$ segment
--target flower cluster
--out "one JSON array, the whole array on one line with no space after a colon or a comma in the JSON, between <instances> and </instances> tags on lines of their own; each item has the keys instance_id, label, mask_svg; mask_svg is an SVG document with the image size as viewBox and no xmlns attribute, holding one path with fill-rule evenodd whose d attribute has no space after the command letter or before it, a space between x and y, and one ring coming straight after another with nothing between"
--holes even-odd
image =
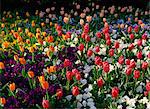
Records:
<instances>
[{"instance_id":1,"label":"flower cluster","mask_svg":"<svg viewBox=\"0 0 150 109\"><path fill-rule=\"evenodd\" d=\"M59 14L53 14L55 10L55 7L47 8L45 12L36 10L35 15L33 15L28 12L18 12L14 13L9 11L8 12L4 11L2 15L0 34L0 107L9 108L68 108L87 108L94 109L99 108L122 109L126 108L129 109L142 108L150 109L150 40L150 36L149 32L150 28L148 18L150 11L145 11L140 9L136 9L131 6L127 7L118 7L112 6L107 8L105 7L101 7L93 2L80 13L80 4L75 3L75 9L70 10L70 12L66 12L63 6Z\"/></svg>"}]
</instances>

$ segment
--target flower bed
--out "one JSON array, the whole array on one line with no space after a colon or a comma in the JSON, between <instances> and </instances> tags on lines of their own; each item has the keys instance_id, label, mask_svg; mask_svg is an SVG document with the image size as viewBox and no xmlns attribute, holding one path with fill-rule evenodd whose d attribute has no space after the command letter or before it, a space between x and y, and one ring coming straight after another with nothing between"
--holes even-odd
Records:
<instances>
[{"instance_id":1,"label":"flower bed","mask_svg":"<svg viewBox=\"0 0 150 109\"><path fill-rule=\"evenodd\" d=\"M70 13L65 13L64 8L61 8L60 14L54 14L55 10L55 7L47 8L45 12L36 10L35 15L30 15L29 11L27 13L19 12L13 13L4 11L2 16L0 34L0 106L6 108L84 108L89 108L93 109L97 108L120 109L146 109L150 109L150 63L150 36L149 32L150 28L150 24L148 20L149 12L134 8L130 6L128 7L119 7L111 6L113 7L99 9L99 5L91 4L91 8L86 7L81 13L79 12L80 8L80 4L75 4L76 10L71 10Z\"/></svg>"}]
</instances>

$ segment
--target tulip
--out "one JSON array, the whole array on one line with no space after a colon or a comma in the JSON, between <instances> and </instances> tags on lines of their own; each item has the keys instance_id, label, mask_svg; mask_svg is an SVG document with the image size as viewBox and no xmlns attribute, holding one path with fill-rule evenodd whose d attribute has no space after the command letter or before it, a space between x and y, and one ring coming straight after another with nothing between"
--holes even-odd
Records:
<instances>
[{"instance_id":1,"label":"tulip","mask_svg":"<svg viewBox=\"0 0 150 109\"><path fill-rule=\"evenodd\" d=\"M132 29L132 27L130 25L128 28L128 33L131 33Z\"/></svg>"},{"instance_id":2,"label":"tulip","mask_svg":"<svg viewBox=\"0 0 150 109\"><path fill-rule=\"evenodd\" d=\"M72 89L72 93L75 97L76 96L79 94L79 90L77 86L74 86Z\"/></svg>"},{"instance_id":3,"label":"tulip","mask_svg":"<svg viewBox=\"0 0 150 109\"><path fill-rule=\"evenodd\" d=\"M142 39L139 39L137 42L138 47L139 46L142 46Z\"/></svg>"},{"instance_id":4,"label":"tulip","mask_svg":"<svg viewBox=\"0 0 150 109\"><path fill-rule=\"evenodd\" d=\"M100 89L102 87L104 83L102 78L100 78L97 80L97 84Z\"/></svg>"},{"instance_id":5,"label":"tulip","mask_svg":"<svg viewBox=\"0 0 150 109\"><path fill-rule=\"evenodd\" d=\"M126 65L130 65L130 59L126 59L125 61Z\"/></svg>"},{"instance_id":6,"label":"tulip","mask_svg":"<svg viewBox=\"0 0 150 109\"><path fill-rule=\"evenodd\" d=\"M96 35L99 39L100 38L102 37L101 32L97 32Z\"/></svg>"},{"instance_id":7,"label":"tulip","mask_svg":"<svg viewBox=\"0 0 150 109\"><path fill-rule=\"evenodd\" d=\"M7 104L6 103L6 99L4 97L0 97L0 103L3 105Z\"/></svg>"},{"instance_id":8,"label":"tulip","mask_svg":"<svg viewBox=\"0 0 150 109\"><path fill-rule=\"evenodd\" d=\"M16 87L15 84L16 83L13 83L9 85L9 87L10 91L14 91Z\"/></svg>"},{"instance_id":9,"label":"tulip","mask_svg":"<svg viewBox=\"0 0 150 109\"><path fill-rule=\"evenodd\" d=\"M130 36L129 36L132 41L134 38L134 34L130 34Z\"/></svg>"},{"instance_id":10,"label":"tulip","mask_svg":"<svg viewBox=\"0 0 150 109\"><path fill-rule=\"evenodd\" d=\"M103 62L102 66L104 71L104 72L108 73L110 69L110 66L108 62Z\"/></svg>"},{"instance_id":11,"label":"tulip","mask_svg":"<svg viewBox=\"0 0 150 109\"><path fill-rule=\"evenodd\" d=\"M78 73L75 73L75 76L78 81L81 79L81 75L79 71Z\"/></svg>"},{"instance_id":12,"label":"tulip","mask_svg":"<svg viewBox=\"0 0 150 109\"><path fill-rule=\"evenodd\" d=\"M0 69L5 69L4 63L2 62L0 62Z\"/></svg>"},{"instance_id":13,"label":"tulip","mask_svg":"<svg viewBox=\"0 0 150 109\"><path fill-rule=\"evenodd\" d=\"M43 100L42 103L43 108L44 108L48 109L49 107L49 101L47 100Z\"/></svg>"},{"instance_id":14,"label":"tulip","mask_svg":"<svg viewBox=\"0 0 150 109\"><path fill-rule=\"evenodd\" d=\"M143 34L142 37L143 40L146 40L147 38L147 34Z\"/></svg>"},{"instance_id":15,"label":"tulip","mask_svg":"<svg viewBox=\"0 0 150 109\"><path fill-rule=\"evenodd\" d=\"M87 52L87 56L90 57L92 56L93 52L92 50L88 50Z\"/></svg>"},{"instance_id":16,"label":"tulip","mask_svg":"<svg viewBox=\"0 0 150 109\"><path fill-rule=\"evenodd\" d=\"M146 85L146 89L149 93L150 91L150 82L147 82Z\"/></svg>"},{"instance_id":17,"label":"tulip","mask_svg":"<svg viewBox=\"0 0 150 109\"><path fill-rule=\"evenodd\" d=\"M99 46L97 46L94 48L96 50L94 51L98 53L100 50Z\"/></svg>"},{"instance_id":18,"label":"tulip","mask_svg":"<svg viewBox=\"0 0 150 109\"><path fill-rule=\"evenodd\" d=\"M72 66L72 63L69 59L65 59L64 63L64 67L67 67Z\"/></svg>"},{"instance_id":19,"label":"tulip","mask_svg":"<svg viewBox=\"0 0 150 109\"><path fill-rule=\"evenodd\" d=\"M124 57L122 56L120 56L118 60L119 65L120 64L123 64L124 62Z\"/></svg>"},{"instance_id":20,"label":"tulip","mask_svg":"<svg viewBox=\"0 0 150 109\"><path fill-rule=\"evenodd\" d=\"M19 58L19 60L22 65L26 64L26 60L23 58Z\"/></svg>"},{"instance_id":21,"label":"tulip","mask_svg":"<svg viewBox=\"0 0 150 109\"><path fill-rule=\"evenodd\" d=\"M117 87L113 87L111 93L111 94L113 98L117 98L119 94L119 88Z\"/></svg>"},{"instance_id":22,"label":"tulip","mask_svg":"<svg viewBox=\"0 0 150 109\"><path fill-rule=\"evenodd\" d=\"M42 88L47 90L49 87L49 83L46 81L42 81L41 84Z\"/></svg>"},{"instance_id":23,"label":"tulip","mask_svg":"<svg viewBox=\"0 0 150 109\"><path fill-rule=\"evenodd\" d=\"M127 68L126 70L126 74L127 76L131 75L132 71L132 68Z\"/></svg>"},{"instance_id":24,"label":"tulip","mask_svg":"<svg viewBox=\"0 0 150 109\"><path fill-rule=\"evenodd\" d=\"M129 50L131 51L134 47L133 43L132 45L131 43L128 47Z\"/></svg>"},{"instance_id":25,"label":"tulip","mask_svg":"<svg viewBox=\"0 0 150 109\"><path fill-rule=\"evenodd\" d=\"M73 76L71 71L67 71L66 73L66 77L68 81L71 81L72 80L72 76Z\"/></svg>"},{"instance_id":26,"label":"tulip","mask_svg":"<svg viewBox=\"0 0 150 109\"><path fill-rule=\"evenodd\" d=\"M134 78L137 79L140 77L140 71L138 70L134 70Z\"/></svg>"},{"instance_id":27,"label":"tulip","mask_svg":"<svg viewBox=\"0 0 150 109\"><path fill-rule=\"evenodd\" d=\"M28 71L28 76L31 78L35 77L34 76L34 72L32 71Z\"/></svg>"},{"instance_id":28,"label":"tulip","mask_svg":"<svg viewBox=\"0 0 150 109\"><path fill-rule=\"evenodd\" d=\"M85 35L85 39L87 43L88 42L91 40L89 35Z\"/></svg>"},{"instance_id":29,"label":"tulip","mask_svg":"<svg viewBox=\"0 0 150 109\"><path fill-rule=\"evenodd\" d=\"M119 42L116 41L114 45L114 46L117 50L119 47Z\"/></svg>"},{"instance_id":30,"label":"tulip","mask_svg":"<svg viewBox=\"0 0 150 109\"><path fill-rule=\"evenodd\" d=\"M109 55L112 56L114 56L114 49L110 49L109 51Z\"/></svg>"},{"instance_id":31,"label":"tulip","mask_svg":"<svg viewBox=\"0 0 150 109\"><path fill-rule=\"evenodd\" d=\"M84 50L84 44L81 43L78 47L79 50L82 51Z\"/></svg>"},{"instance_id":32,"label":"tulip","mask_svg":"<svg viewBox=\"0 0 150 109\"><path fill-rule=\"evenodd\" d=\"M142 65L142 69L147 69L148 67L148 63L147 62L143 62Z\"/></svg>"},{"instance_id":33,"label":"tulip","mask_svg":"<svg viewBox=\"0 0 150 109\"><path fill-rule=\"evenodd\" d=\"M95 59L95 64L98 65L102 65L102 59L100 57L96 56Z\"/></svg>"},{"instance_id":34,"label":"tulip","mask_svg":"<svg viewBox=\"0 0 150 109\"><path fill-rule=\"evenodd\" d=\"M106 40L106 43L109 47L111 44L111 40Z\"/></svg>"},{"instance_id":35,"label":"tulip","mask_svg":"<svg viewBox=\"0 0 150 109\"><path fill-rule=\"evenodd\" d=\"M2 48L8 48L9 46L9 42L6 41L2 43Z\"/></svg>"},{"instance_id":36,"label":"tulip","mask_svg":"<svg viewBox=\"0 0 150 109\"><path fill-rule=\"evenodd\" d=\"M137 54L137 58L140 59L142 59L142 51L139 51Z\"/></svg>"},{"instance_id":37,"label":"tulip","mask_svg":"<svg viewBox=\"0 0 150 109\"><path fill-rule=\"evenodd\" d=\"M56 95L58 100L59 99L63 96L63 92L62 89L57 89Z\"/></svg>"}]
</instances>

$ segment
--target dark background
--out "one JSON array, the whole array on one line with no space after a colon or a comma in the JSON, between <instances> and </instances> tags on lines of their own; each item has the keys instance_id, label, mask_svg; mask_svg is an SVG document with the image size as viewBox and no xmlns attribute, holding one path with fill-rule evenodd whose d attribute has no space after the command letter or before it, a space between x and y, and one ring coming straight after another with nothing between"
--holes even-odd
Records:
<instances>
[{"instance_id":1,"label":"dark background","mask_svg":"<svg viewBox=\"0 0 150 109\"><path fill-rule=\"evenodd\" d=\"M71 8L71 5L73 1L75 1L79 3L80 1L81 7L87 6L86 5L90 2L87 0L40 0L41 1L42 1L40 5L36 2L39 0L29 0L31 1L29 3L25 2L23 1L25 0L0 0L1 6L0 5L2 13L5 10L12 10L10 11L15 10L22 9L26 11L28 10L29 11L33 11L37 9L41 9L46 8L52 6L58 6L56 7L64 6L68 8L68 9ZM95 1L96 3L102 5L100 6L105 5L106 7L109 6L113 5L118 6L127 6L132 5L132 6L141 8L149 10L148 9L148 5L150 2L150 0L92 0L90 1Z\"/></svg>"}]
</instances>

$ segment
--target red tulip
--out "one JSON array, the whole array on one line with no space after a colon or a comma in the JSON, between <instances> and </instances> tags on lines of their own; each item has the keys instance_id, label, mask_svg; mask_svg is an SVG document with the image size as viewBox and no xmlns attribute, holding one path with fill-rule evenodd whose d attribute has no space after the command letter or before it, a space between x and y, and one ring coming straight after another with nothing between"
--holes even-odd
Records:
<instances>
[{"instance_id":1,"label":"red tulip","mask_svg":"<svg viewBox=\"0 0 150 109\"><path fill-rule=\"evenodd\" d=\"M136 33L139 31L139 27L137 26L136 27L135 25L134 30Z\"/></svg>"},{"instance_id":2,"label":"red tulip","mask_svg":"<svg viewBox=\"0 0 150 109\"><path fill-rule=\"evenodd\" d=\"M57 31L61 31L62 29L63 28L59 25L57 25L56 29Z\"/></svg>"},{"instance_id":3,"label":"red tulip","mask_svg":"<svg viewBox=\"0 0 150 109\"><path fill-rule=\"evenodd\" d=\"M119 48L119 42L116 41L114 45L114 46L116 49Z\"/></svg>"},{"instance_id":4,"label":"red tulip","mask_svg":"<svg viewBox=\"0 0 150 109\"><path fill-rule=\"evenodd\" d=\"M67 38L71 38L71 32L66 32Z\"/></svg>"},{"instance_id":5,"label":"red tulip","mask_svg":"<svg viewBox=\"0 0 150 109\"><path fill-rule=\"evenodd\" d=\"M119 94L119 88L117 87L113 87L112 90L111 94L113 98L117 98Z\"/></svg>"},{"instance_id":6,"label":"red tulip","mask_svg":"<svg viewBox=\"0 0 150 109\"><path fill-rule=\"evenodd\" d=\"M144 91L144 96L148 96L148 91Z\"/></svg>"},{"instance_id":7,"label":"red tulip","mask_svg":"<svg viewBox=\"0 0 150 109\"><path fill-rule=\"evenodd\" d=\"M88 50L87 52L87 56L90 57L92 56L93 52L92 50Z\"/></svg>"},{"instance_id":8,"label":"red tulip","mask_svg":"<svg viewBox=\"0 0 150 109\"><path fill-rule=\"evenodd\" d=\"M100 78L97 80L97 84L100 89L102 87L104 83L102 78Z\"/></svg>"},{"instance_id":9,"label":"red tulip","mask_svg":"<svg viewBox=\"0 0 150 109\"><path fill-rule=\"evenodd\" d=\"M106 40L106 43L109 47L111 44L111 40Z\"/></svg>"},{"instance_id":10,"label":"red tulip","mask_svg":"<svg viewBox=\"0 0 150 109\"><path fill-rule=\"evenodd\" d=\"M58 36L62 36L62 31L56 31L58 32Z\"/></svg>"},{"instance_id":11,"label":"red tulip","mask_svg":"<svg viewBox=\"0 0 150 109\"><path fill-rule=\"evenodd\" d=\"M126 65L130 65L130 59L126 59L125 61Z\"/></svg>"},{"instance_id":12,"label":"red tulip","mask_svg":"<svg viewBox=\"0 0 150 109\"><path fill-rule=\"evenodd\" d=\"M130 39L133 40L134 38L134 34L130 34Z\"/></svg>"},{"instance_id":13,"label":"red tulip","mask_svg":"<svg viewBox=\"0 0 150 109\"><path fill-rule=\"evenodd\" d=\"M128 33L131 33L132 29L132 27L130 25L128 28Z\"/></svg>"},{"instance_id":14,"label":"red tulip","mask_svg":"<svg viewBox=\"0 0 150 109\"><path fill-rule=\"evenodd\" d=\"M89 31L89 26L90 25L86 24L84 26L84 33L88 33Z\"/></svg>"},{"instance_id":15,"label":"red tulip","mask_svg":"<svg viewBox=\"0 0 150 109\"><path fill-rule=\"evenodd\" d=\"M105 35L105 40L110 40L111 38L110 39L110 35L111 34L107 33Z\"/></svg>"},{"instance_id":16,"label":"red tulip","mask_svg":"<svg viewBox=\"0 0 150 109\"><path fill-rule=\"evenodd\" d=\"M81 36L84 40L85 39L85 35L87 34L83 33L82 32Z\"/></svg>"},{"instance_id":17,"label":"red tulip","mask_svg":"<svg viewBox=\"0 0 150 109\"><path fill-rule=\"evenodd\" d=\"M56 95L58 100L59 99L63 96L63 92L62 89L57 89Z\"/></svg>"},{"instance_id":18,"label":"red tulip","mask_svg":"<svg viewBox=\"0 0 150 109\"><path fill-rule=\"evenodd\" d=\"M124 62L124 57L122 56L120 56L118 60L119 65L120 64L123 64Z\"/></svg>"},{"instance_id":19,"label":"red tulip","mask_svg":"<svg viewBox=\"0 0 150 109\"><path fill-rule=\"evenodd\" d=\"M140 59L142 59L142 51L139 51L137 54L137 58Z\"/></svg>"},{"instance_id":20,"label":"red tulip","mask_svg":"<svg viewBox=\"0 0 150 109\"><path fill-rule=\"evenodd\" d=\"M131 51L134 47L133 43L132 45L131 43L128 47L129 50Z\"/></svg>"},{"instance_id":21,"label":"red tulip","mask_svg":"<svg viewBox=\"0 0 150 109\"><path fill-rule=\"evenodd\" d=\"M144 33L142 36L142 39L146 40L147 38L147 34Z\"/></svg>"},{"instance_id":22,"label":"red tulip","mask_svg":"<svg viewBox=\"0 0 150 109\"><path fill-rule=\"evenodd\" d=\"M73 76L71 71L67 71L66 73L66 77L68 81L71 81L72 80L72 76Z\"/></svg>"},{"instance_id":23,"label":"red tulip","mask_svg":"<svg viewBox=\"0 0 150 109\"><path fill-rule=\"evenodd\" d=\"M76 69L72 69L73 76L74 75L77 73L78 73L80 72Z\"/></svg>"},{"instance_id":24,"label":"red tulip","mask_svg":"<svg viewBox=\"0 0 150 109\"><path fill-rule=\"evenodd\" d=\"M136 63L133 59L133 61L131 61L129 67L131 68L135 68L136 67Z\"/></svg>"},{"instance_id":25,"label":"red tulip","mask_svg":"<svg viewBox=\"0 0 150 109\"><path fill-rule=\"evenodd\" d=\"M95 49L96 52L98 53L100 50L99 46L96 46Z\"/></svg>"},{"instance_id":26,"label":"red tulip","mask_svg":"<svg viewBox=\"0 0 150 109\"><path fill-rule=\"evenodd\" d=\"M110 49L109 51L109 55L112 56L114 56L114 49Z\"/></svg>"},{"instance_id":27,"label":"red tulip","mask_svg":"<svg viewBox=\"0 0 150 109\"><path fill-rule=\"evenodd\" d=\"M127 68L126 71L126 75L129 76L132 72L132 68Z\"/></svg>"},{"instance_id":28,"label":"red tulip","mask_svg":"<svg viewBox=\"0 0 150 109\"><path fill-rule=\"evenodd\" d=\"M76 96L79 94L79 90L77 86L74 86L72 89L72 93L75 97Z\"/></svg>"},{"instance_id":29,"label":"red tulip","mask_svg":"<svg viewBox=\"0 0 150 109\"><path fill-rule=\"evenodd\" d=\"M147 62L143 62L142 65L142 69L147 69L148 67L148 63Z\"/></svg>"},{"instance_id":30,"label":"red tulip","mask_svg":"<svg viewBox=\"0 0 150 109\"><path fill-rule=\"evenodd\" d=\"M109 63L107 62L103 62L103 68L104 72L108 73L110 69Z\"/></svg>"},{"instance_id":31,"label":"red tulip","mask_svg":"<svg viewBox=\"0 0 150 109\"><path fill-rule=\"evenodd\" d=\"M138 46L142 46L142 39L139 39L137 43Z\"/></svg>"},{"instance_id":32,"label":"red tulip","mask_svg":"<svg viewBox=\"0 0 150 109\"><path fill-rule=\"evenodd\" d=\"M87 43L88 42L91 40L89 35L85 35L85 39Z\"/></svg>"},{"instance_id":33,"label":"red tulip","mask_svg":"<svg viewBox=\"0 0 150 109\"><path fill-rule=\"evenodd\" d=\"M78 47L79 50L82 51L84 50L84 44L80 44Z\"/></svg>"},{"instance_id":34,"label":"red tulip","mask_svg":"<svg viewBox=\"0 0 150 109\"><path fill-rule=\"evenodd\" d=\"M76 79L79 81L81 79L81 75L80 72L79 72L75 74Z\"/></svg>"},{"instance_id":35,"label":"red tulip","mask_svg":"<svg viewBox=\"0 0 150 109\"><path fill-rule=\"evenodd\" d=\"M43 100L42 103L43 108L49 108L49 101L47 100Z\"/></svg>"},{"instance_id":36,"label":"red tulip","mask_svg":"<svg viewBox=\"0 0 150 109\"><path fill-rule=\"evenodd\" d=\"M150 82L147 82L146 85L146 89L149 93L150 91Z\"/></svg>"},{"instance_id":37,"label":"red tulip","mask_svg":"<svg viewBox=\"0 0 150 109\"><path fill-rule=\"evenodd\" d=\"M97 32L96 35L99 39L100 38L102 37L101 32Z\"/></svg>"},{"instance_id":38,"label":"red tulip","mask_svg":"<svg viewBox=\"0 0 150 109\"><path fill-rule=\"evenodd\" d=\"M72 63L69 59L65 59L64 63L64 67L68 67L72 65Z\"/></svg>"},{"instance_id":39,"label":"red tulip","mask_svg":"<svg viewBox=\"0 0 150 109\"><path fill-rule=\"evenodd\" d=\"M98 65L102 65L102 59L100 57L96 56L95 59L95 64Z\"/></svg>"},{"instance_id":40,"label":"red tulip","mask_svg":"<svg viewBox=\"0 0 150 109\"><path fill-rule=\"evenodd\" d=\"M140 71L138 70L134 70L134 78L137 79L140 77Z\"/></svg>"}]
</instances>

